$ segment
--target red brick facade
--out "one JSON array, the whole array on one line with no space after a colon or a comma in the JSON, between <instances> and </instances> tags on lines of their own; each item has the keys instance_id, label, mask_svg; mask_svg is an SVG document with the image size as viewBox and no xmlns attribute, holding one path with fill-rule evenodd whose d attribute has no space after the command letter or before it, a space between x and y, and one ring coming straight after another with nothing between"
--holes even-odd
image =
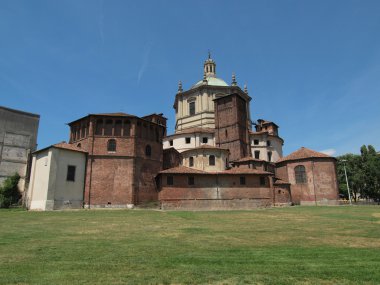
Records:
<instances>
[{"instance_id":1,"label":"red brick facade","mask_svg":"<svg viewBox=\"0 0 380 285\"><path fill-rule=\"evenodd\" d=\"M158 197L155 181L155 176L162 168L162 138L165 132L166 119L162 118L162 124L158 124L152 120L147 120L123 113L101 114L90 115L69 124L71 129L70 143L82 148L88 152L88 158L86 172L86 178L84 194L84 202L87 207L125 207L129 204L137 204L149 201L156 201ZM151 117L157 120L158 115Z\"/></svg>"},{"instance_id":2,"label":"red brick facade","mask_svg":"<svg viewBox=\"0 0 380 285\"><path fill-rule=\"evenodd\" d=\"M230 95L215 99L215 132L216 146L223 148L229 149L230 153L229 161L237 160L250 155L249 134L248 121L249 123L248 112L248 105L246 99L235 93Z\"/></svg>"}]
</instances>

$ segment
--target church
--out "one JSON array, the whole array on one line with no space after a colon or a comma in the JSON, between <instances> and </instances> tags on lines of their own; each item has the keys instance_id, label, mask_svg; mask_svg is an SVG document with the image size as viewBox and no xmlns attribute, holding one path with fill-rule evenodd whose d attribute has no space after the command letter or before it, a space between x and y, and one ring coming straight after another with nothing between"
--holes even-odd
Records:
<instances>
[{"instance_id":1,"label":"church","mask_svg":"<svg viewBox=\"0 0 380 285\"><path fill-rule=\"evenodd\" d=\"M285 141L279 136L279 127L276 123L262 119L251 121L250 106L251 99L246 86L239 88L234 74L230 84L217 76L215 62L209 54L203 65L203 77L188 90L184 90L180 81L174 100L175 120L175 132L167 135L166 124L167 119L161 112L141 117L124 113L91 114L69 123L70 131L68 143L62 142L34 152L29 188L26 195L27 207L32 210L49 210L71 208L129 208L151 202L158 202L162 209L207 209L247 209L280 205L332 205L337 203L338 193L335 158L303 147L287 156L283 156L282 148Z\"/></svg>"}]
</instances>

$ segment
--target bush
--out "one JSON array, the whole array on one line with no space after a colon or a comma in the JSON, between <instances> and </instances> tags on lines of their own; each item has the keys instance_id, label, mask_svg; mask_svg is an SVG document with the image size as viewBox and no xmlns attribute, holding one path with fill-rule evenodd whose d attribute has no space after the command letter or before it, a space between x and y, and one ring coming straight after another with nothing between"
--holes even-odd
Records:
<instances>
[{"instance_id":1,"label":"bush","mask_svg":"<svg viewBox=\"0 0 380 285\"><path fill-rule=\"evenodd\" d=\"M3 184L0 188L0 208L8 208L13 204L17 203L21 197L21 194L18 188L18 183L20 179L20 178L19 174L15 173L13 176L9 177L5 180Z\"/></svg>"}]
</instances>

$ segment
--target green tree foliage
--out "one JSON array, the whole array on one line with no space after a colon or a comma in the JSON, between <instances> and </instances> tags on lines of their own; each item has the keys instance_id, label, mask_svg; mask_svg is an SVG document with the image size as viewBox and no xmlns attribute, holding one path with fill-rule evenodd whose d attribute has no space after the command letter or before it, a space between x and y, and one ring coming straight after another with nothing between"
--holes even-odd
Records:
<instances>
[{"instance_id":1,"label":"green tree foliage","mask_svg":"<svg viewBox=\"0 0 380 285\"><path fill-rule=\"evenodd\" d=\"M360 150L361 154L360 155L350 154L346 154L338 157L338 163L337 170L340 193L346 197L348 196L347 191L346 179L344 172L344 164L346 167L347 175L349 183L349 187L355 202L358 197L373 199L379 202L380 196L380 157L376 152L375 148L371 145L367 146L363 145Z\"/></svg>"},{"instance_id":2,"label":"green tree foliage","mask_svg":"<svg viewBox=\"0 0 380 285\"><path fill-rule=\"evenodd\" d=\"M20 191L19 191L18 187L18 183L20 179L20 178L19 174L15 173L13 176L9 177L5 180L3 184L0 188L0 208L8 208L13 204L17 203L21 197Z\"/></svg>"}]
</instances>

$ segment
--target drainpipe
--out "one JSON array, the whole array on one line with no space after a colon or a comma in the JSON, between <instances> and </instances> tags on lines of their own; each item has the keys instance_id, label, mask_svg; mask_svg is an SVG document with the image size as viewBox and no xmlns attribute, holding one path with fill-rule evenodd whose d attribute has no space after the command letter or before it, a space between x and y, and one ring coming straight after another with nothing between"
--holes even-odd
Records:
<instances>
[{"instance_id":1,"label":"drainpipe","mask_svg":"<svg viewBox=\"0 0 380 285\"><path fill-rule=\"evenodd\" d=\"M314 192L315 204L317 207L317 198L315 185L314 172L314 161L312 161L312 166L313 182L313 188Z\"/></svg>"}]
</instances>

